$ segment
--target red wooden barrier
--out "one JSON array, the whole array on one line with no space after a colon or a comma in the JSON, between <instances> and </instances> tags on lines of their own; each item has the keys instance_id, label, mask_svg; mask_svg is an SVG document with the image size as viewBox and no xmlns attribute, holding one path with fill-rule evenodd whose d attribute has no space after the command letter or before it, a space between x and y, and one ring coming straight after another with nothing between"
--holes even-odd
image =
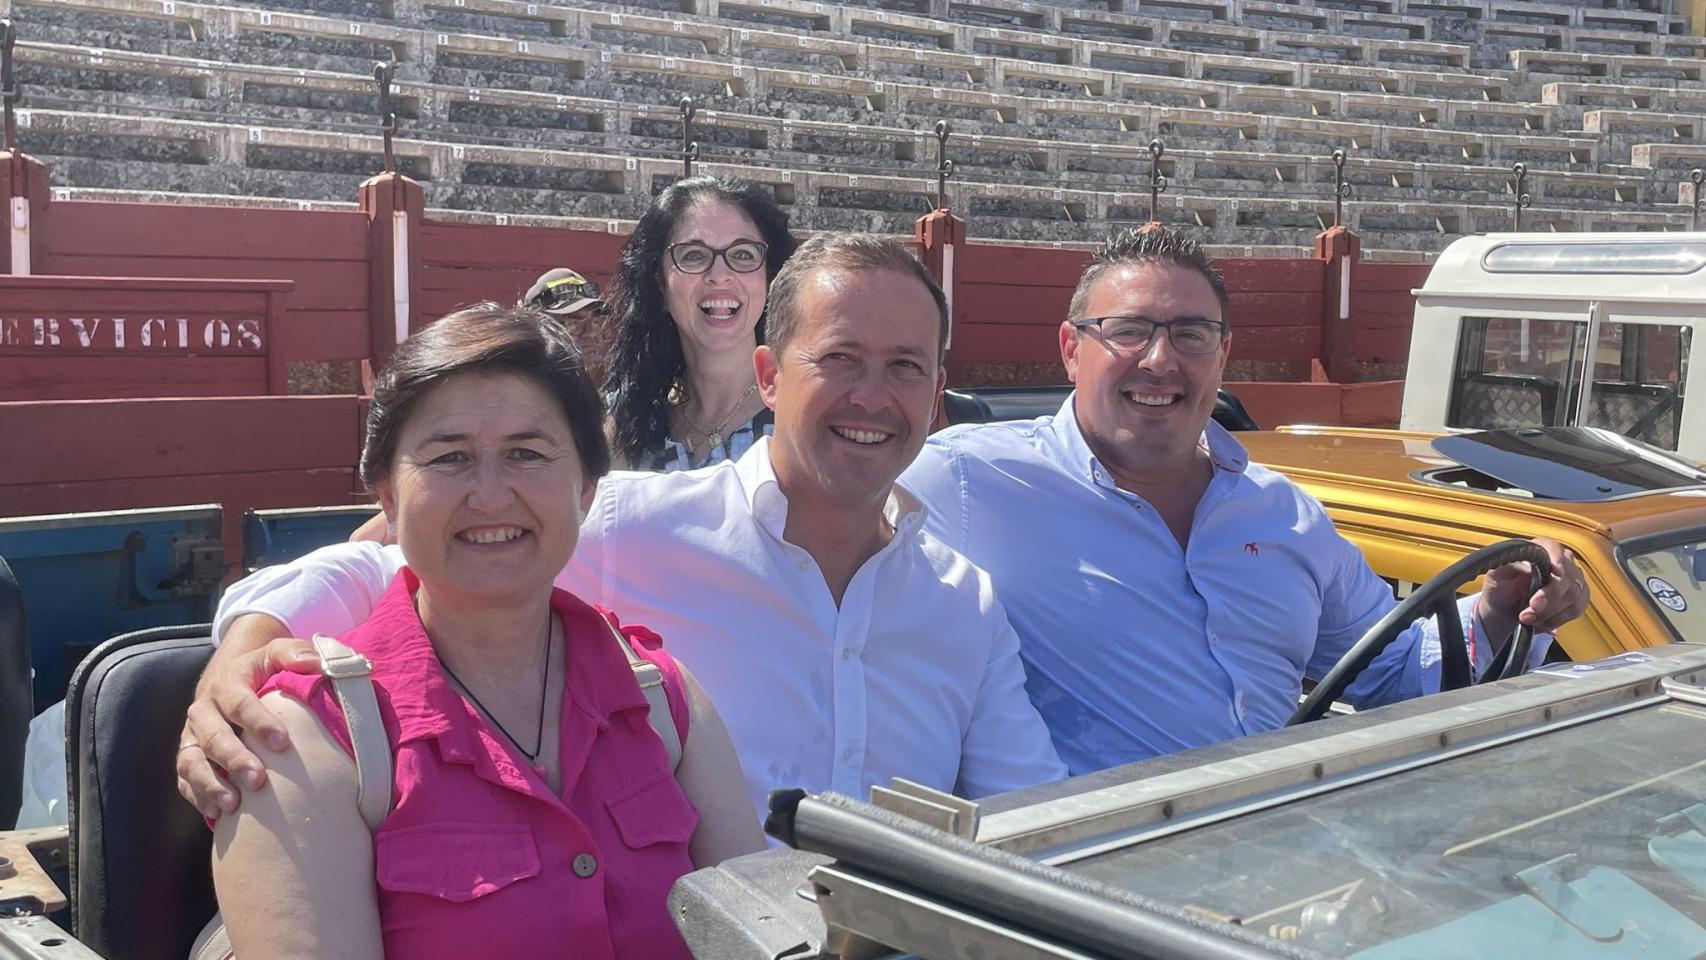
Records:
<instances>
[{"instance_id":1,"label":"red wooden barrier","mask_svg":"<svg viewBox=\"0 0 1706 960\"><path fill-rule=\"evenodd\" d=\"M218 502L224 505L226 556L233 563L240 557L241 515L250 508L328 505L366 502L354 472L361 439L361 403L354 397L250 397L0 402L0 517Z\"/></svg>"},{"instance_id":2,"label":"red wooden barrier","mask_svg":"<svg viewBox=\"0 0 1706 960\"><path fill-rule=\"evenodd\" d=\"M1431 266L1425 264L1358 262L1352 270L1352 318L1355 328L1355 354L1358 362L1375 375L1401 378L1407 361L1414 307L1413 290L1423 286Z\"/></svg>"},{"instance_id":3,"label":"red wooden barrier","mask_svg":"<svg viewBox=\"0 0 1706 960\"><path fill-rule=\"evenodd\" d=\"M0 401L160 396L203 396L277 394L285 392L288 336L281 321L282 301L293 285L284 281L156 279L0 275Z\"/></svg>"},{"instance_id":4,"label":"red wooden barrier","mask_svg":"<svg viewBox=\"0 0 1706 960\"><path fill-rule=\"evenodd\" d=\"M360 360L368 355L368 243L366 222L359 212L167 205L89 201L55 201L39 222L45 253L33 273L101 277L272 279L294 281L294 286L282 302L292 328L283 360Z\"/></svg>"},{"instance_id":5,"label":"red wooden barrier","mask_svg":"<svg viewBox=\"0 0 1706 960\"><path fill-rule=\"evenodd\" d=\"M421 314L429 319L486 299L509 305L519 300L541 273L556 267L570 267L596 283L608 294L625 235L551 228L427 221L420 234Z\"/></svg>"},{"instance_id":6,"label":"red wooden barrier","mask_svg":"<svg viewBox=\"0 0 1706 960\"><path fill-rule=\"evenodd\" d=\"M950 384L963 384L969 368L980 364L1058 362L1058 326L1066 317L1071 294L1089 257L1087 252L980 243L962 245L957 249L954 346L949 360ZM1319 354L1324 262L1313 258L1218 260L1229 291L1233 331L1233 368L1244 375L1307 380L1310 360Z\"/></svg>"}]
</instances>

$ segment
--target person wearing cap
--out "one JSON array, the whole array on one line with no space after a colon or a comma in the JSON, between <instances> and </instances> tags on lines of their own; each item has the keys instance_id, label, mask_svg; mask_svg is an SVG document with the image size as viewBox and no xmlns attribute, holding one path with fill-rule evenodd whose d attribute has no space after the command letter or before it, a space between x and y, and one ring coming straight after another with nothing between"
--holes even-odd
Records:
<instances>
[{"instance_id":1,"label":"person wearing cap","mask_svg":"<svg viewBox=\"0 0 1706 960\"><path fill-rule=\"evenodd\" d=\"M548 271L540 276L529 289L518 306L532 307L560 317L582 321L589 320L603 304L598 285L572 269L563 266Z\"/></svg>"}]
</instances>

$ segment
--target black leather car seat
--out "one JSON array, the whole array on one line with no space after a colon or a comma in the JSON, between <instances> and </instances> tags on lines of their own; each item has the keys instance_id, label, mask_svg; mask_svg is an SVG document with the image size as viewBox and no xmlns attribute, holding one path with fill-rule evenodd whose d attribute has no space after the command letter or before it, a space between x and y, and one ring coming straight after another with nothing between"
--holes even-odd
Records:
<instances>
[{"instance_id":1,"label":"black leather car seat","mask_svg":"<svg viewBox=\"0 0 1706 960\"><path fill-rule=\"evenodd\" d=\"M71 676L66 707L66 724L73 934L102 956L141 960L182 960L215 910L210 865L212 835L198 813L178 795L175 784L174 754L197 678L213 651L207 624L185 627L165 627L123 635L103 643L82 661Z\"/></svg>"},{"instance_id":2,"label":"black leather car seat","mask_svg":"<svg viewBox=\"0 0 1706 960\"><path fill-rule=\"evenodd\" d=\"M14 574L4 559L0 557L0 829L11 829L15 824L21 806L25 751L29 723L34 714L28 629L21 593Z\"/></svg>"}]
</instances>

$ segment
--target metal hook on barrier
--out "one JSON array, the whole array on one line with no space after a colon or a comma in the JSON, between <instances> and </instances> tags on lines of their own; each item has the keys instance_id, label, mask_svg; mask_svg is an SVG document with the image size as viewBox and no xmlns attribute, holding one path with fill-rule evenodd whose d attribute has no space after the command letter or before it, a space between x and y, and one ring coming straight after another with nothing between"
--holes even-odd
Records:
<instances>
[{"instance_id":1,"label":"metal hook on barrier","mask_svg":"<svg viewBox=\"0 0 1706 960\"><path fill-rule=\"evenodd\" d=\"M946 182L953 175L955 166L952 160L946 157L946 144L953 130L946 120L936 122L934 134L938 143L937 186L935 209L940 210L947 209Z\"/></svg>"},{"instance_id":2,"label":"metal hook on barrier","mask_svg":"<svg viewBox=\"0 0 1706 960\"><path fill-rule=\"evenodd\" d=\"M15 150L16 127L14 108L21 95L14 78L14 49L16 38L16 30L12 19L0 19L0 108L3 112L3 131L0 148L9 152Z\"/></svg>"},{"instance_id":3,"label":"metal hook on barrier","mask_svg":"<svg viewBox=\"0 0 1706 960\"><path fill-rule=\"evenodd\" d=\"M1706 170L1696 168L1691 170L1689 176L1694 188L1693 198L1690 211L1690 230L1697 232L1699 228L1700 215L1703 207L1706 203L1706 196L1703 196L1703 185L1706 185Z\"/></svg>"},{"instance_id":4,"label":"metal hook on barrier","mask_svg":"<svg viewBox=\"0 0 1706 960\"><path fill-rule=\"evenodd\" d=\"M393 144L393 138L398 126L398 116L392 101L391 88L393 65L383 61L375 63L374 78L378 85L380 124L383 140L384 173L390 174L395 172L395 162Z\"/></svg>"},{"instance_id":5,"label":"metal hook on barrier","mask_svg":"<svg viewBox=\"0 0 1706 960\"><path fill-rule=\"evenodd\" d=\"M1532 197L1524 190L1528 173L1525 163L1518 162L1513 165L1512 170L1515 179L1513 213L1513 231L1520 232L1522 228L1522 212L1532 205Z\"/></svg>"},{"instance_id":6,"label":"metal hook on barrier","mask_svg":"<svg viewBox=\"0 0 1706 960\"><path fill-rule=\"evenodd\" d=\"M1342 208L1344 201L1352 195L1352 186L1345 177L1344 170L1347 157L1343 148L1332 151L1331 158L1335 168L1334 181L1334 217L1333 226L1337 227L1342 225Z\"/></svg>"},{"instance_id":7,"label":"metal hook on barrier","mask_svg":"<svg viewBox=\"0 0 1706 960\"><path fill-rule=\"evenodd\" d=\"M1159 138L1151 139L1148 147L1151 158L1150 183L1150 204L1149 221L1159 223L1158 210L1159 194L1166 191L1168 184L1167 178L1161 172L1160 161L1165 152L1165 146Z\"/></svg>"},{"instance_id":8,"label":"metal hook on barrier","mask_svg":"<svg viewBox=\"0 0 1706 960\"><path fill-rule=\"evenodd\" d=\"M693 177L693 166L700 156L700 144L692 138L692 124L697 111L693 98L683 96L679 103L682 120L682 143L681 156L683 164L683 178Z\"/></svg>"}]
</instances>

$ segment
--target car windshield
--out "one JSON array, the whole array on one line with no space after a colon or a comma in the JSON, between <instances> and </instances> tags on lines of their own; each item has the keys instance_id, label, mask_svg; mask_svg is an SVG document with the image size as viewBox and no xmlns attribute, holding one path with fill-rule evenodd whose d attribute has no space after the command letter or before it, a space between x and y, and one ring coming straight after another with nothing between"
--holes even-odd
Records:
<instances>
[{"instance_id":1,"label":"car windshield","mask_svg":"<svg viewBox=\"0 0 1706 960\"><path fill-rule=\"evenodd\" d=\"M1660 544L1632 549L1624 556L1625 571L1676 633L1678 640L1706 640L1706 530L1696 529L1664 540Z\"/></svg>"},{"instance_id":2,"label":"car windshield","mask_svg":"<svg viewBox=\"0 0 1706 960\"><path fill-rule=\"evenodd\" d=\"M1370 960L1437 957L1618 957L1683 960L1706 953L1706 762L1698 745L1706 735L1706 709L1673 704L1643 708L1405 772L1079 860L1066 869L1141 895L1171 901L1324 954Z\"/></svg>"}]
</instances>

